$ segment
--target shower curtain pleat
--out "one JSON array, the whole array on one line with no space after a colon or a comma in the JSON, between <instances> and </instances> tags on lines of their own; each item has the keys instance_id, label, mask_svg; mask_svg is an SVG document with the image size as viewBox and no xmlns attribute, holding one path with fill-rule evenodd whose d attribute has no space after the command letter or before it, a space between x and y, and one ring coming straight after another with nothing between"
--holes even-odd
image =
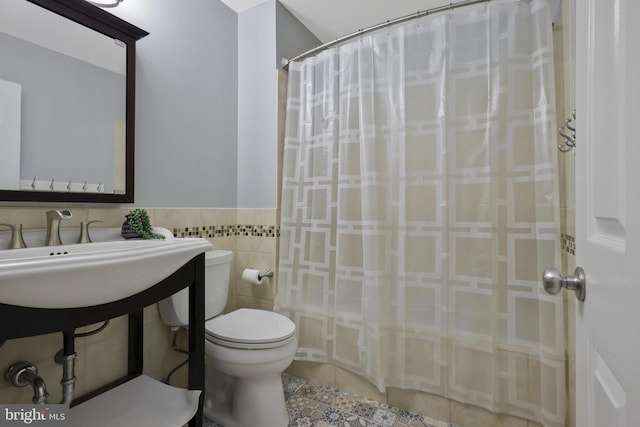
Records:
<instances>
[{"instance_id":1,"label":"shower curtain pleat","mask_svg":"<svg viewBox=\"0 0 640 427\"><path fill-rule=\"evenodd\" d=\"M547 1L538 0L528 5L516 0L506 0L459 9L383 30L290 65L282 188L279 287L275 308L295 321L300 335L296 359L333 364L367 378L382 391L388 386L419 390L556 427L563 426L566 408L564 314L561 298L543 293L538 276L546 266L560 265L559 195L555 137L555 109L551 26Z\"/></svg>"}]
</instances>

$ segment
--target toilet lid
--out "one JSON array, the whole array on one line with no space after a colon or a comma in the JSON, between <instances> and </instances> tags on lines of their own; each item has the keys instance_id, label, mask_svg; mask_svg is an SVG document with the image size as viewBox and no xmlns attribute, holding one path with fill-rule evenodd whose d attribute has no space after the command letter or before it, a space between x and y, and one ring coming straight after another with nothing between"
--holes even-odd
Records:
<instances>
[{"instance_id":1,"label":"toilet lid","mask_svg":"<svg viewBox=\"0 0 640 427\"><path fill-rule=\"evenodd\" d=\"M217 339L231 342L252 344L250 343L272 343L282 341L287 339L294 335L295 331L295 324L289 319L283 315L274 312L263 310L242 308L221 316L208 320L205 324L206 334Z\"/></svg>"}]
</instances>

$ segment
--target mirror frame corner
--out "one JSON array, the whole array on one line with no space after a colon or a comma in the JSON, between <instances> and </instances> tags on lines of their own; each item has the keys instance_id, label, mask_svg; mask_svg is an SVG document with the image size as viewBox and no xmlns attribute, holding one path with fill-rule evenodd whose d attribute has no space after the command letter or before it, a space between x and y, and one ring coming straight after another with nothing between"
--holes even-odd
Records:
<instances>
[{"instance_id":1,"label":"mirror frame corner","mask_svg":"<svg viewBox=\"0 0 640 427\"><path fill-rule=\"evenodd\" d=\"M126 144L126 179L125 190L124 194L118 194L40 191L0 190L0 202L69 202L92 203L134 203L135 127L135 74L136 42L149 33L96 6L89 3L84 0L25 0L77 23L111 37L116 38L127 45L126 72L126 122L125 126Z\"/></svg>"}]
</instances>

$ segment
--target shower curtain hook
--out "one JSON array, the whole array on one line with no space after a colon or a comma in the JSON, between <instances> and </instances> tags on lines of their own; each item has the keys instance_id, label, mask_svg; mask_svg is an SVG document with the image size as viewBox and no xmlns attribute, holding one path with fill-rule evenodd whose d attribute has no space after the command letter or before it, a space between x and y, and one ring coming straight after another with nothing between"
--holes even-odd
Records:
<instances>
[{"instance_id":1,"label":"shower curtain hook","mask_svg":"<svg viewBox=\"0 0 640 427\"><path fill-rule=\"evenodd\" d=\"M576 147L576 126L574 122L576 120L575 109L571 112L571 117L565 120L565 126L558 128L558 132L560 136L564 138L563 143L558 145L558 149L562 152L565 153ZM567 130L570 131L570 134L567 133Z\"/></svg>"},{"instance_id":2,"label":"shower curtain hook","mask_svg":"<svg viewBox=\"0 0 640 427\"><path fill-rule=\"evenodd\" d=\"M571 151L571 149L574 147L568 145L564 146L562 144L558 144L558 150L564 153Z\"/></svg>"},{"instance_id":3,"label":"shower curtain hook","mask_svg":"<svg viewBox=\"0 0 640 427\"><path fill-rule=\"evenodd\" d=\"M558 129L559 134L566 140L574 142L575 140L575 135L567 135L565 132L566 128L563 126Z\"/></svg>"},{"instance_id":4,"label":"shower curtain hook","mask_svg":"<svg viewBox=\"0 0 640 427\"><path fill-rule=\"evenodd\" d=\"M575 131L576 131L575 127L572 126L573 120L574 119L570 118L565 120L565 125L569 130L573 132L573 136L575 137Z\"/></svg>"}]
</instances>

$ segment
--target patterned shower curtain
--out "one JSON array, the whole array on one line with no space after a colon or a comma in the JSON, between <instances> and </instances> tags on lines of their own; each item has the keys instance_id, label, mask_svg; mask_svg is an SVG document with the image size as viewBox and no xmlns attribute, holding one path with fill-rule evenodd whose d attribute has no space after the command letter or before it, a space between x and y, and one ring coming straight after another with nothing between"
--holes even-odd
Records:
<instances>
[{"instance_id":1,"label":"patterned shower curtain","mask_svg":"<svg viewBox=\"0 0 640 427\"><path fill-rule=\"evenodd\" d=\"M545 294L539 280L545 266L560 265L558 184L551 20L546 0L537 0L528 5L516 0L494 1L416 20L369 35L290 66L282 189L279 287L275 308L294 320L299 330L298 360L330 363L366 377L381 390L390 386L423 391L553 426L565 425L565 330L562 297Z\"/></svg>"}]
</instances>

